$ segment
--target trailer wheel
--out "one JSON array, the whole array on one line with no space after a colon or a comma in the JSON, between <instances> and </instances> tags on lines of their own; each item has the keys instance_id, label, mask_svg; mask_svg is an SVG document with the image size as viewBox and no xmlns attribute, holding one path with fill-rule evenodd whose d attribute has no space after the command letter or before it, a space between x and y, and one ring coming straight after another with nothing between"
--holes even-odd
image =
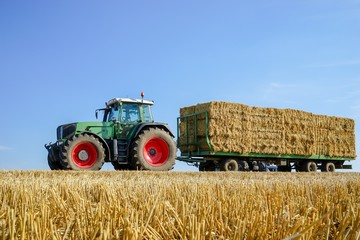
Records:
<instances>
[{"instance_id":1,"label":"trailer wheel","mask_svg":"<svg viewBox=\"0 0 360 240\"><path fill-rule=\"evenodd\" d=\"M138 135L134 142L132 146L132 158L131 163L133 168L137 170L167 171L172 169L175 163L176 151L176 147L175 143L170 135L165 131L161 129L157 128L149 128L151 129L144 130Z\"/></svg>"},{"instance_id":2,"label":"trailer wheel","mask_svg":"<svg viewBox=\"0 0 360 240\"><path fill-rule=\"evenodd\" d=\"M295 165L295 171L298 172L304 172L305 166L304 168L305 162L296 162Z\"/></svg>"},{"instance_id":3,"label":"trailer wheel","mask_svg":"<svg viewBox=\"0 0 360 240\"><path fill-rule=\"evenodd\" d=\"M221 167L219 168L223 171L239 171L239 166L238 162L234 159L226 159L221 162Z\"/></svg>"},{"instance_id":4,"label":"trailer wheel","mask_svg":"<svg viewBox=\"0 0 360 240\"><path fill-rule=\"evenodd\" d=\"M59 161L56 161L56 159L52 158L49 153L47 158L48 160L48 164L51 170L63 170L63 168Z\"/></svg>"},{"instance_id":5,"label":"trailer wheel","mask_svg":"<svg viewBox=\"0 0 360 240\"><path fill-rule=\"evenodd\" d=\"M315 162L311 161L307 162L305 162L303 166L304 166L304 171L307 172L316 172L317 170L317 164Z\"/></svg>"},{"instance_id":6,"label":"trailer wheel","mask_svg":"<svg viewBox=\"0 0 360 240\"><path fill-rule=\"evenodd\" d=\"M266 171L266 167L264 163L263 162L260 162L258 163L259 169L260 172Z\"/></svg>"},{"instance_id":7,"label":"trailer wheel","mask_svg":"<svg viewBox=\"0 0 360 240\"><path fill-rule=\"evenodd\" d=\"M242 160L238 162L239 166L239 171L249 171L249 165L246 161Z\"/></svg>"},{"instance_id":8,"label":"trailer wheel","mask_svg":"<svg viewBox=\"0 0 360 240\"><path fill-rule=\"evenodd\" d=\"M335 172L335 170L336 168L334 163L332 162L322 162L321 171L324 172Z\"/></svg>"},{"instance_id":9,"label":"trailer wheel","mask_svg":"<svg viewBox=\"0 0 360 240\"><path fill-rule=\"evenodd\" d=\"M80 135L76 135L66 142L63 152L63 157L60 161L64 169L75 170L100 170L104 163L105 155L105 150L102 144L98 139L93 136L86 134L82 134Z\"/></svg>"}]
</instances>

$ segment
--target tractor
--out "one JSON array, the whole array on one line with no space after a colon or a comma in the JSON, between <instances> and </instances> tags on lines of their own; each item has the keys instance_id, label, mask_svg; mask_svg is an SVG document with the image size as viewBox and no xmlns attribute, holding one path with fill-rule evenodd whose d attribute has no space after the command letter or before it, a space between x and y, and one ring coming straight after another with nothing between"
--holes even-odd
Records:
<instances>
[{"instance_id":1,"label":"tractor","mask_svg":"<svg viewBox=\"0 0 360 240\"><path fill-rule=\"evenodd\" d=\"M106 107L95 111L96 118L98 118L98 113L103 111L103 118L102 122L78 122L60 125L57 129L57 142L44 145L48 152L48 164L51 170L100 170L105 162L111 162L115 170L140 170L167 171L172 169L175 162L177 148L174 140L174 136L167 124L154 121L151 108L155 102L144 100L144 93L141 94L142 99L118 98L112 99L105 103Z\"/></svg>"}]
</instances>

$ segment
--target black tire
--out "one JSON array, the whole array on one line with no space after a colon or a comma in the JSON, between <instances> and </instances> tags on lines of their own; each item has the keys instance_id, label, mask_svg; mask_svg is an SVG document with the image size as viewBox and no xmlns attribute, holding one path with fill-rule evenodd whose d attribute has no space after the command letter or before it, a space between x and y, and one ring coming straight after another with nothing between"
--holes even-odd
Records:
<instances>
[{"instance_id":1,"label":"black tire","mask_svg":"<svg viewBox=\"0 0 360 240\"><path fill-rule=\"evenodd\" d=\"M221 163L220 170L223 171L239 171L239 166L238 162L234 159L224 159L226 160L222 160Z\"/></svg>"},{"instance_id":2,"label":"black tire","mask_svg":"<svg viewBox=\"0 0 360 240\"><path fill-rule=\"evenodd\" d=\"M105 155L105 150L102 144L98 139L91 135L85 134L76 135L70 139L66 142L62 153L63 157L61 160L61 164L64 169L71 170L100 170L104 163Z\"/></svg>"},{"instance_id":3,"label":"black tire","mask_svg":"<svg viewBox=\"0 0 360 240\"><path fill-rule=\"evenodd\" d=\"M51 170L63 170L63 168L60 162L55 160L54 157L53 159L49 153L47 159L48 160L48 164Z\"/></svg>"},{"instance_id":4,"label":"black tire","mask_svg":"<svg viewBox=\"0 0 360 240\"><path fill-rule=\"evenodd\" d=\"M306 162L296 162L295 165L295 171L298 172L304 172L304 164L305 166Z\"/></svg>"},{"instance_id":5,"label":"black tire","mask_svg":"<svg viewBox=\"0 0 360 240\"><path fill-rule=\"evenodd\" d=\"M291 172L292 169L290 165L288 166L278 166L277 171L282 172Z\"/></svg>"},{"instance_id":6,"label":"black tire","mask_svg":"<svg viewBox=\"0 0 360 240\"><path fill-rule=\"evenodd\" d=\"M249 165L246 161L240 160L242 161L238 161L239 167L239 171L249 171Z\"/></svg>"},{"instance_id":7,"label":"black tire","mask_svg":"<svg viewBox=\"0 0 360 240\"><path fill-rule=\"evenodd\" d=\"M266 168L265 163L261 162L258 162L259 170L261 172L266 171Z\"/></svg>"},{"instance_id":8,"label":"black tire","mask_svg":"<svg viewBox=\"0 0 360 240\"><path fill-rule=\"evenodd\" d=\"M334 163L332 162L322 162L321 171L324 172L335 172L335 170L336 168Z\"/></svg>"},{"instance_id":9,"label":"black tire","mask_svg":"<svg viewBox=\"0 0 360 240\"><path fill-rule=\"evenodd\" d=\"M199 167L199 171L215 171L215 165L213 161L207 161L209 162L201 163L200 163Z\"/></svg>"},{"instance_id":10,"label":"black tire","mask_svg":"<svg viewBox=\"0 0 360 240\"><path fill-rule=\"evenodd\" d=\"M305 162L303 166L303 171L306 172L316 172L317 170L317 165L316 163L312 161L307 161L309 162Z\"/></svg>"},{"instance_id":11,"label":"black tire","mask_svg":"<svg viewBox=\"0 0 360 240\"><path fill-rule=\"evenodd\" d=\"M140 170L165 171L171 170L175 162L177 148L173 139L168 132L158 128L152 128L141 131L136 138L132 146L131 157L132 155L131 164L133 169Z\"/></svg>"},{"instance_id":12,"label":"black tire","mask_svg":"<svg viewBox=\"0 0 360 240\"><path fill-rule=\"evenodd\" d=\"M120 164L117 162L111 162L115 170L119 171L122 170L129 170L131 169L129 165L124 164Z\"/></svg>"}]
</instances>

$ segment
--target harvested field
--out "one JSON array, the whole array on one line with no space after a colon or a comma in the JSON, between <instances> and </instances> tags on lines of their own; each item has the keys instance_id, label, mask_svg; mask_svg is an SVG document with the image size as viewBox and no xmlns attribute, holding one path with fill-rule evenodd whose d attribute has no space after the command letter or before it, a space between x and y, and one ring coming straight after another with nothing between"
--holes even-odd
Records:
<instances>
[{"instance_id":1,"label":"harvested field","mask_svg":"<svg viewBox=\"0 0 360 240\"><path fill-rule=\"evenodd\" d=\"M194 173L166 172L91 172L35 171L2 171L0 175L1 184L0 193L1 204L0 211L0 238L5 239L360 239L360 173L252 173L230 172Z\"/></svg>"},{"instance_id":2,"label":"harvested field","mask_svg":"<svg viewBox=\"0 0 360 240\"><path fill-rule=\"evenodd\" d=\"M323 155L333 157L343 157L353 159L356 157L355 147L354 120L347 118L342 118L322 115L318 115L303 111L290 109L284 109L253 107L241 104L224 102L208 102L180 109L180 116L202 112L208 112L208 134L213 150L222 152L249 153L299 155L309 156L314 155ZM204 143L200 145L200 150L207 150L206 137L206 130L205 113L184 119L180 123L180 134L179 138L180 150L185 152L189 150L194 152L198 147L192 144L196 141ZM186 130L188 134L186 138Z\"/></svg>"}]
</instances>

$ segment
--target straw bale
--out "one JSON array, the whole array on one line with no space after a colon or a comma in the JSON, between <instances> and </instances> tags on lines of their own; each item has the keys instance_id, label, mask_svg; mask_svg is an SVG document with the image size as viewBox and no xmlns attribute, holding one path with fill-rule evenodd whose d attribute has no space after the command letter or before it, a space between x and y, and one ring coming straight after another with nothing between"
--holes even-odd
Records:
<instances>
[{"instance_id":1,"label":"straw bale","mask_svg":"<svg viewBox=\"0 0 360 240\"><path fill-rule=\"evenodd\" d=\"M182 116L192 114L195 112L195 106L188 106L190 107L186 107L180 108L180 116Z\"/></svg>"},{"instance_id":2,"label":"straw bale","mask_svg":"<svg viewBox=\"0 0 360 240\"><path fill-rule=\"evenodd\" d=\"M207 102L209 103L204 103L196 105L195 108L195 112L202 112L206 111L208 114L209 118L214 119L220 118L223 117L235 119L240 118L247 115L251 108L249 106L241 104L222 102Z\"/></svg>"},{"instance_id":3,"label":"straw bale","mask_svg":"<svg viewBox=\"0 0 360 240\"><path fill-rule=\"evenodd\" d=\"M180 110L180 116L201 112L207 112L208 116L208 131L206 134L205 121L205 114L189 117L186 122L182 119L180 123L180 134L179 139L181 151L195 151L203 149L209 149L206 139L207 133L211 143L213 151L244 153L281 154L303 155L307 156L314 155L323 155L335 157L347 157L352 158L356 157L355 148L354 121L351 119L318 115L303 111L291 109L285 109L253 107L242 104L223 102L208 102L182 108ZM194 145L196 138L199 143L199 146ZM186 127L188 132L188 138L185 137ZM197 125L197 129L195 129L195 121ZM184 146L185 142L190 145Z\"/></svg>"}]
</instances>

